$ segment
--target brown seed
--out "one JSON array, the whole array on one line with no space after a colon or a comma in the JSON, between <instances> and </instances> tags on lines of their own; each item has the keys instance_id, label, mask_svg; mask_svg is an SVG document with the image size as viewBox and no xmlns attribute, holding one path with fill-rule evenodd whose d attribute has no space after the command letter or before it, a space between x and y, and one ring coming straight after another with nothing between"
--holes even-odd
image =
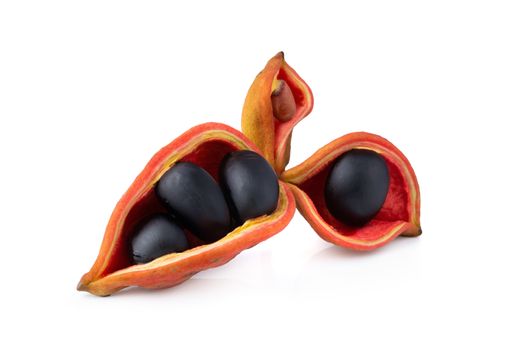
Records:
<instances>
[{"instance_id":1,"label":"brown seed","mask_svg":"<svg viewBox=\"0 0 525 350\"><path fill-rule=\"evenodd\" d=\"M273 91L271 97L274 117L283 122L288 121L295 115L296 109L296 105L293 94L288 84L283 80L279 80L276 82L277 87Z\"/></svg>"}]
</instances>

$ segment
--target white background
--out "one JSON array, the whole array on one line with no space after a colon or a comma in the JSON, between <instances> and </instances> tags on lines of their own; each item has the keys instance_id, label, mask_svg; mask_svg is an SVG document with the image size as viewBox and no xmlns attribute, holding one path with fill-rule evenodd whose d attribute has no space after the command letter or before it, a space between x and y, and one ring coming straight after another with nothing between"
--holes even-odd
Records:
<instances>
[{"instance_id":1,"label":"white background","mask_svg":"<svg viewBox=\"0 0 525 350\"><path fill-rule=\"evenodd\" d=\"M0 7L0 100L1 204L0 347L4 349L61 347L71 349L306 348L405 349L481 348L524 349L525 280L524 174L525 60L525 14L523 1L427 1L297 2L274 1L236 3L224 1L162 1L105 1L2 1ZM423 236L414 239L400 238L383 248L366 254L348 251L320 240L298 213L283 233L245 252L225 266L203 272L178 287L154 292L131 289L104 299L75 291L76 283L94 262L112 208L155 151L192 126L207 121L221 121L239 129L241 110L246 91L267 60L279 50L312 88L316 102L312 114L295 128L291 166L299 163L320 147L344 133L363 130L380 134L398 146L411 161L421 184Z\"/></svg>"}]
</instances>

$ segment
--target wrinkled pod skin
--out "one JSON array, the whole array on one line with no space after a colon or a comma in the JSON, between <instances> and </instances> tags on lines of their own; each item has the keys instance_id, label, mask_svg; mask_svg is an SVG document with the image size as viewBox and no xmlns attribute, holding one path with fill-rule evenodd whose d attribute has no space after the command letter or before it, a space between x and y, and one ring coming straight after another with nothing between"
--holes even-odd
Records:
<instances>
[{"instance_id":1,"label":"wrinkled pod skin","mask_svg":"<svg viewBox=\"0 0 525 350\"><path fill-rule=\"evenodd\" d=\"M185 281L197 272L224 264L243 251L267 239L282 230L292 218L295 211L295 203L292 192L283 182L279 181L277 207L269 214L249 219L214 242L208 244L189 232L185 232L190 244L190 249L161 256L142 264L135 264L130 257L129 242L137 226L153 214L166 212L165 203L158 199L155 192L155 187L164 174L176 164L182 162L189 162L203 168L218 182L222 159L231 152L246 150L261 153L256 146L237 130L220 123L207 123L192 128L177 138L154 155L117 204L109 220L97 258L89 272L83 275L76 289L100 296L107 296L129 286L136 286L152 289L170 287ZM164 242L172 248L179 249L173 241ZM145 242L146 249L150 242Z\"/></svg>"}]
</instances>

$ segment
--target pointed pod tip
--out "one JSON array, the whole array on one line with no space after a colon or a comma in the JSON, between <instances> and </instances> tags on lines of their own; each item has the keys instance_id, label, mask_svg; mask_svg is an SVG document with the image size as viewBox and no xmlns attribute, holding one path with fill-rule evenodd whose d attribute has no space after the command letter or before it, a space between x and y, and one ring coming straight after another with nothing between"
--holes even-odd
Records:
<instances>
[{"instance_id":1,"label":"pointed pod tip","mask_svg":"<svg viewBox=\"0 0 525 350\"><path fill-rule=\"evenodd\" d=\"M86 285L81 281L80 281L77 286L77 290L80 291L88 291L88 289L87 285Z\"/></svg>"},{"instance_id":2,"label":"pointed pod tip","mask_svg":"<svg viewBox=\"0 0 525 350\"><path fill-rule=\"evenodd\" d=\"M407 237L417 237L421 235L422 233L422 231L421 226L417 225L415 225L406 232L405 232L400 235Z\"/></svg>"},{"instance_id":3,"label":"pointed pod tip","mask_svg":"<svg viewBox=\"0 0 525 350\"><path fill-rule=\"evenodd\" d=\"M105 291L103 291L90 287L90 283L85 284L82 280L78 283L77 288L77 290L80 291L84 291L96 296L105 297L110 295L112 293L105 293Z\"/></svg>"}]
</instances>

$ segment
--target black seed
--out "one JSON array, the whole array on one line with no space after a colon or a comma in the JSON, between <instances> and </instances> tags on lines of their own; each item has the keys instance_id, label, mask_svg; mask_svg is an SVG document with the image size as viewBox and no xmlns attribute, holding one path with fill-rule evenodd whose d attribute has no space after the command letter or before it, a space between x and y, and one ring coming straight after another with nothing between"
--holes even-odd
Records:
<instances>
[{"instance_id":1,"label":"black seed","mask_svg":"<svg viewBox=\"0 0 525 350\"><path fill-rule=\"evenodd\" d=\"M368 150L354 149L343 154L335 161L332 169L327 178L325 190L325 198L328 209L333 216L344 223L354 226L362 226L372 219L379 211L383 205L387 195L389 187L389 173L387 165L382 156L375 152Z\"/></svg>"},{"instance_id":2,"label":"black seed","mask_svg":"<svg viewBox=\"0 0 525 350\"><path fill-rule=\"evenodd\" d=\"M221 184L230 205L233 214L239 225L249 219L272 213L277 207L279 191L279 186L277 177L274 171L267 161L260 155L252 151L237 151L229 154L225 157L222 163L220 172Z\"/></svg>"},{"instance_id":3,"label":"black seed","mask_svg":"<svg viewBox=\"0 0 525 350\"><path fill-rule=\"evenodd\" d=\"M161 256L172 253L185 251L189 247L188 242L183 230L179 227L173 219L164 214L158 214L153 216L143 223L134 234L131 241L132 260L137 264L147 263Z\"/></svg>"},{"instance_id":4,"label":"black seed","mask_svg":"<svg viewBox=\"0 0 525 350\"><path fill-rule=\"evenodd\" d=\"M228 205L220 188L211 175L202 168L194 164L186 162L181 162L176 164L161 177L156 187L156 191L157 195L170 211L179 219L198 237L207 242L213 242L225 236L230 230L231 220Z\"/></svg>"}]
</instances>

